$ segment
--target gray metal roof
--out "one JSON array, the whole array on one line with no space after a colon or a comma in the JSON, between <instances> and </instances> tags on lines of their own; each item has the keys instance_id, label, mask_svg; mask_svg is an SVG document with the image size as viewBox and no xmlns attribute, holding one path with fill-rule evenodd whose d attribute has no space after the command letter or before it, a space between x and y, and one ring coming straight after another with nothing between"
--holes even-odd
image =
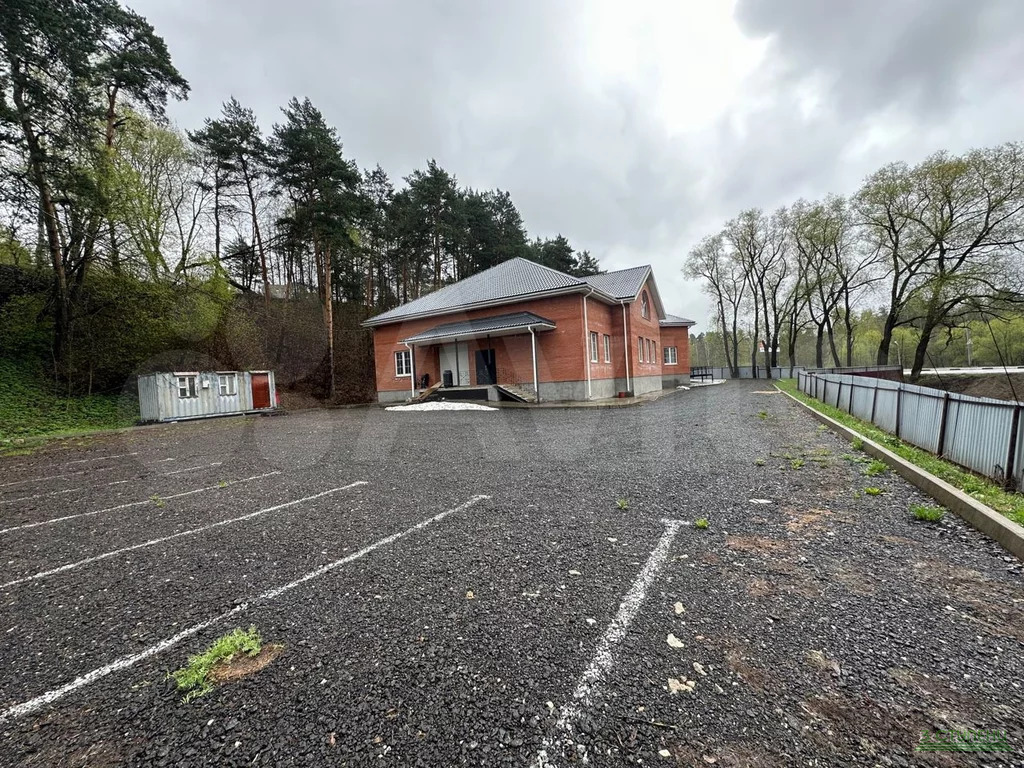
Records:
<instances>
[{"instance_id":1,"label":"gray metal roof","mask_svg":"<svg viewBox=\"0 0 1024 768\"><path fill-rule=\"evenodd\" d=\"M587 283L617 299L634 299L643 287L645 281L651 270L649 264L626 269L589 276L583 278Z\"/></svg>"},{"instance_id":2,"label":"gray metal roof","mask_svg":"<svg viewBox=\"0 0 1024 768\"><path fill-rule=\"evenodd\" d=\"M587 286L584 281L561 272L522 258L517 257L509 260L369 319L362 324L368 326L380 325L408 318L438 314L475 305L504 302L515 298Z\"/></svg>"},{"instance_id":3,"label":"gray metal roof","mask_svg":"<svg viewBox=\"0 0 1024 768\"><path fill-rule=\"evenodd\" d=\"M696 325L695 321L671 314L666 314L664 319L660 320L660 325L667 326L680 325L691 326Z\"/></svg>"},{"instance_id":4,"label":"gray metal roof","mask_svg":"<svg viewBox=\"0 0 1024 768\"><path fill-rule=\"evenodd\" d=\"M403 340L410 343L419 343L444 338L468 338L484 334L526 328L532 326L544 326L548 328L556 328L555 323L530 312L518 312L502 315L442 324Z\"/></svg>"}]
</instances>

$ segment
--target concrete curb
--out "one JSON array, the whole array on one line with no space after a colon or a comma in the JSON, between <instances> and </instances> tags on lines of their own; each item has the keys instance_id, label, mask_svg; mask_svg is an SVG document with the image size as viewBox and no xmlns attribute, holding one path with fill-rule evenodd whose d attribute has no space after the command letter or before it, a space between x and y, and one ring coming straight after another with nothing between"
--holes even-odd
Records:
<instances>
[{"instance_id":1,"label":"concrete curb","mask_svg":"<svg viewBox=\"0 0 1024 768\"><path fill-rule=\"evenodd\" d=\"M855 438L862 440L865 452L883 461L897 473L913 485L962 518L973 527L991 538L1020 559L1024 561L1024 527L1016 523L946 482L894 453L886 448L802 402L789 393L777 387L777 389L807 411L816 419L851 441Z\"/></svg>"}]
</instances>

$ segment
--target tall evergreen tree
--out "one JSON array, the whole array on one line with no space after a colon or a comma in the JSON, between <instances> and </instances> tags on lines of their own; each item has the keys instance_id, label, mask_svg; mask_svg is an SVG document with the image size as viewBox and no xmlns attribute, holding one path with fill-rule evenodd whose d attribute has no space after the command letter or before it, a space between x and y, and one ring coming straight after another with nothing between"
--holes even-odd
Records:
<instances>
[{"instance_id":1,"label":"tall evergreen tree","mask_svg":"<svg viewBox=\"0 0 1024 768\"><path fill-rule=\"evenodd\" d=\"M275 181L280 192L287 196L291 206L290 225L308 244L312 252L318 279L327 336L330 399L336 398L332 277L335 271L335 254L351 245L351 235L356 213L356 197L360 176L354 164L343 157L342 146L335 129L328 126L322 114L308 98L301 101L293 98L283 110L285 121L274 126L271 153Z\"/></svg>"}]
</instances>

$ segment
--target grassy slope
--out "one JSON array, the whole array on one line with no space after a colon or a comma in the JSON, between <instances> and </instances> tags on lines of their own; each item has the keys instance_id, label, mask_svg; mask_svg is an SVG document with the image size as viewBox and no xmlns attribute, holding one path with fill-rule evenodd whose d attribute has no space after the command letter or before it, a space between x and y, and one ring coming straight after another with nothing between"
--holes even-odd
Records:
<instances>
[{"instance_id":1,"label":"grassy slope","mask_svg":"<svg viewBox=\"0 0 1024 768\"><path fill-rule=\"evenodd\" d=\"M798 391L796 381L792 379L775 381L780 388L819 411L889 449L893 452L965 492L1019 524L1024 524L1024 496L1006 491L985 479L957 465L942 459L922 449L904 442L874 425L814 399Z\"/></svg>"},{"instance_id":2,"label":"grassy slope","mask_svg":"<svg viewBox=\"0 0 1024 768\"><path fill-rule=\"evenodd\" d=\"M137 418L133 403L124 403L119 395L97 395L69 398L58 395L47 381L29 365L8 360L0 360L0 450L14 443L20 444L24 438L70 434L130 426Z\"/></svg>"}]
</instances>

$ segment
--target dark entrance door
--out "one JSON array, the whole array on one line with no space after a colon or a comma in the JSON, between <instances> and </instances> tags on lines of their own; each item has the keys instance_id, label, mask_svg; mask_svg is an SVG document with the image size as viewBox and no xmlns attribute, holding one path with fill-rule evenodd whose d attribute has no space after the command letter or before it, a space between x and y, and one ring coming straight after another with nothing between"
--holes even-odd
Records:
<instances>
[{"instance_id":1,"label":"dark entrance door","mask_svg":"<svg viewBox=\"0 0 1024 768\"><path fill-rule=\"evenodd\" d=\"M477 385L491 385L496 383L496 373L495 352L492 348L491 349L477 350L475 354L476 366L476 380Z\"/></svg>"},{"instance_id":2,"label":"dark entrance door","mask_svg":"<svg viewBox=\"0 0 1024 768\"><path fill-rule=\"evenodd\" d=\"M253 409L259 409L270 408L271 405L270 398L269 375L264 373L253 373L251 376L252 397Z\"/></svg>"}]
</instances>

